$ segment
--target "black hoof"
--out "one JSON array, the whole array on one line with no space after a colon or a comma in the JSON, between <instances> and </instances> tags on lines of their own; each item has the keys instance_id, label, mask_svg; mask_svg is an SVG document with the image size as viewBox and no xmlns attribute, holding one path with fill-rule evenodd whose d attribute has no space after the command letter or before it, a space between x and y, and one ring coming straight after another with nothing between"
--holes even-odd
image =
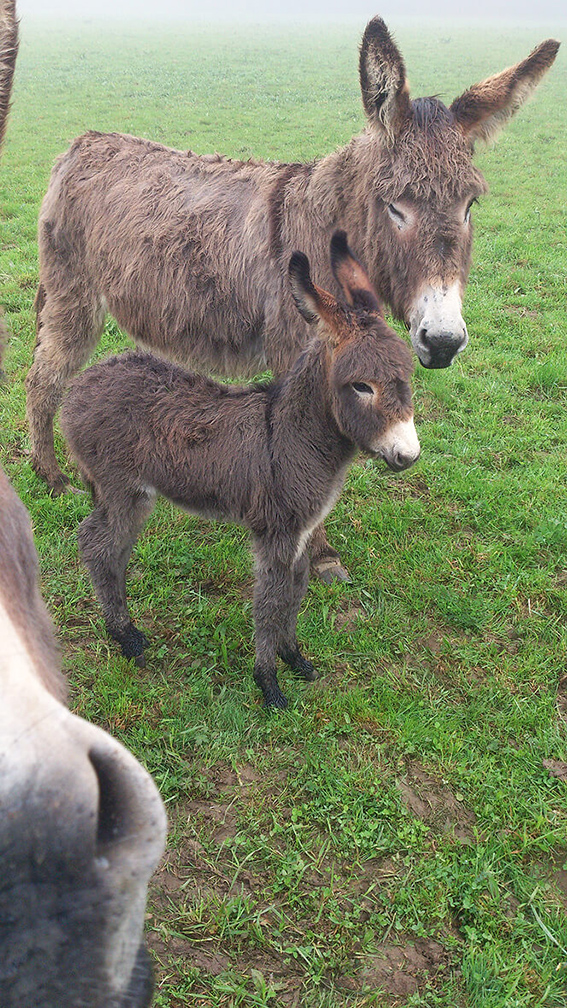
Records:
<instances>
[{"instance_id":1,"label":"black hoof","mask_svg":"<svg viewBox=\"0 0 567 1008\"><path fill-rule=\"evenodd\" d=\"M264 699L264 706L268 708L286 709L288 706L288 701L287 699L280 690L272 690L268 691L263 691Z\"/></svg>"},{"instance_id":2,"label":"black hoof","mask_svg":"<svg viewBox=\"0 0 567 1008\"><path fill-rule=\"evenodd\" d=\"M339 559L323 557L316 560L311 564L311 571L313 575L326 584L331 584L335 581L351 583L351 578L348 571L342 565Z\"/></svg>"},{"instance_id":3,"label":"black hoof","mask_svg":"<svg viewBox=\"0 0 567 1008\"><path fill-rule=\"evenodd\" d=\"M145 663L144 650L149 644L148 640L144 633L137 628L132 622L125 627L119 630L107 628L110 635L120 646L123 655L128 659L135 659L136 664L140 667L145 667Z\"/></svg>"},{"instance_id":4,"label":"black hoof","mask_svg":"<svg viewBox=\"0 0 567 1008\"><path fill-rule=\"evenodd\" d=\"M297 676L305 681L312 682L317 680L318 676L317 672L313 664L307 660L303 659L303 663L301 668L296 668L294 671Z\"/></svg>"},{"instance_id":5,"label":"black hoof","mask_svg":"<svg viewBox=\"0 0 567 1008\"><path fill-rule=\"evenodd\" d=\"M282 649L278 651L279 656L292 670L298 677L306 681L315 681L317 678L317 673L313 664L303 656L298 647L294 648L290 648Z\"/></svg>"},{"instance_id":6,"label":"black hoof","mask_svg":"<svg viewBox=\"0 0 567 1008\"><path fill-rule=\"evenodd\" d=\"M256 684L262 692L264 699L264 706L273 708L284 709L288 706L288 701L281 691L276 677L275 670L271 669L267 670L263 670L256 667L254 673L254 680Z\"/></svg>"}]
</instances>

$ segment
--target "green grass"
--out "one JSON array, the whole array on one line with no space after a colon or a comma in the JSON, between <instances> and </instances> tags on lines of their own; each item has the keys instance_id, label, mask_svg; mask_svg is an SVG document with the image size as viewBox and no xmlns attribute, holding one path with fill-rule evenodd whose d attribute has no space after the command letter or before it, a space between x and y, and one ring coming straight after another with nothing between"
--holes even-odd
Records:
<instances>
[{"instance_id":1,"label":"green grass","mask_svg":"<svg viewBox=\"0 0 567 1008\"><path fill-rule=\"evenodd\" d=\"M152 888L147 924L158 970L156 1006L356 1008L397 1004L406 1008L560 1008L567 998L567 850L565 784L544 770L543 759L567 760L566 720L567 468L565 273L567 207L564 55L494 148L477 156L492 190L476 209L475 260L464 306L471 344L449 371L416 371L414 387L423 459L401 478L367 462L356 463L329 523L330 536L354 577L351 586L310 585L298 632L322 677L313 687L281 674L291 709L268 717L252 681L251 573L245 533L196 520L161 502L138 545L131 565L130 594L134 616L152 638L146 671L130 666L108 645L86 575L79 567L74 530L90 506L84 495L51 499L29 468L23 385L33 346L37 213L54 158L75 135L88 128L125 130L198 151L295 160L322 156L363 126L355 66L361 28L292 31L122 30L25 25L12 111L1 169L0 295L11 330L7 387L0 393L2 461L32 514L42 566L44 594L59 630L74 710L113 731L152 771L168 806L171 827L166 861ZM398 31L415 94L441 93L448 101L472 82L517 60L551 31L406 26ZM111 321L98 355L125 343Z\"/></svg>"}]
</instances>

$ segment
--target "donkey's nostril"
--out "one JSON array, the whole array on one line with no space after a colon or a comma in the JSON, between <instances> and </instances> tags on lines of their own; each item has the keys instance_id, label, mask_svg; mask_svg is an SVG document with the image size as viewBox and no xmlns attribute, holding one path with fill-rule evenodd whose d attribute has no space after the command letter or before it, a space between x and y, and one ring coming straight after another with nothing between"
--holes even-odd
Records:
<instances>
[{"instance_id":1,"label":"donkey's nostril","mask_svg":"<svg viewBox=\"0 0 567 1008\"><path fill-rule=\"evenodd\" d=\"M158 847L164 827L163 809L151 780L126 751L114 746L97 746L89 749L89 759L96 775L98 786L98 800L96 834L96 852L98 857L105 857L117 867L119 861L136 856L143 862L151 852L149 848Z\"/></svg>"},{"instance_id":2,"label":"donkey's nostril","mask_svg":"<svg viewBox=\"0 0 567 1008\"><path fill-rule=\"evenodd\" d=\"M439 331L422 327L418 330L416 348L421 364L428 368L444 368L450 365L458 352L464 348L468 338L466 330L450 331Z\"/></svg>"},{"instance_id":3,"label":"donkey's nostril","mask_svg":"<svg viewBox=\"0 0 567 1008\"><path fill-rule=\"evenodd\" d=\"M126 814L127 795L116 771L115 762L110 755L91 751L88 756L97 776L99 791L97 830L96 842L98 850L120 839L120 835L124 830L124 818Z\"/></svg>"},{"instance_id":4,"label":"donkey's nostril","mask_svg":"<svg viewBox=\"0 0 567 1008\"><path fill-rule=\"evenodd\" d=\"M400 450L396 450L393 455L390 467L397 471L401 471L408 468L416 462L420 455L420 451L418 448L417 452L412 452Z\"/></svg>"}]
</instances>

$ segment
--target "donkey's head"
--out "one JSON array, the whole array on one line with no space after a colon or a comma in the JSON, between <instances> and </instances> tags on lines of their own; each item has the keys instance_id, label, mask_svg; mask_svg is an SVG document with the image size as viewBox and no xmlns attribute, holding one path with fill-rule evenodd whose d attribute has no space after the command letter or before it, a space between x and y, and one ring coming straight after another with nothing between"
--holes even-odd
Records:
<instances>
[{"instance_id":1,"label":"donkey's head","mask_svg":"<svg viewBox=\"0 0 567 1008\"><path fill-rule=\"evenodd\" d=\"M360 53L360 78L363 102L368 121L367 156L371 159L374 178L371 194L370 222L364 257L395 314L409 325L413 347L422 365L432 368L447 367L469 339L461 312L463 292L470 268L472 235L471 206L488 189L481 173L473 166L472 157L475 140L491 140L531 93L555 58L560 43L550 39L540 44L524 61L469 88L448 107L436 98L410 99L404 61L382 19L376 17L366 26Z\"/></svg>"},{"instance_id":2,"label":"donkey's head","mask_svg":"<svg viewBox=\"0 0 567 1008\"><path fill-rule=\"evenodd\" d=\"M406 345L384 322L380 304L364 270L349 249L344 231L336 231L331 241L331 261L334 274L345 296L346 304L339 303L331 294L314 285L311 279L308 259L303 253L295 252L291 258L289 268L291 288L296 306L306 321L317 325L318 336L325 342L328 352L328 374L334 418L342 434L365 452L384 459L392 470L402 470L413 464L419 456L420 448L414 424L410 379L413 369L411 354Z\"/></svg>"}]
</instances>

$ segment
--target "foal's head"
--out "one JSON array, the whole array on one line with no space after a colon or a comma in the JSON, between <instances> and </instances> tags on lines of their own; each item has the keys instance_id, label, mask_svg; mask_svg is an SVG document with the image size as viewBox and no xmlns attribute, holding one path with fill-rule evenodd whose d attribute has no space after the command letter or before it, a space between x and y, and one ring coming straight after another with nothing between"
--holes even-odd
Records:
<instances>
[{"instance_id":1,"label":"foal's head","mask_svg":"<svg viewBox=\"0 0 567 1008\"><path fill-rule=\"evenodd\" d=\"M349 249L344 231L336 231L331 241L331 261L334 274L343 292L346 304L340 303L329 293L312 283L307 256L297 251L291 257L289 269L291 287L296 306L306 321L317 326L317 335L327 346L327 371L335 421L343 435L365 452L382 458L392 470L402 470L412 465L419 458L420 448L414 424L410 379L413 369L411 353L402 339L385 324L379 301L363 268Z\"/></svg>"}]
</instances>

